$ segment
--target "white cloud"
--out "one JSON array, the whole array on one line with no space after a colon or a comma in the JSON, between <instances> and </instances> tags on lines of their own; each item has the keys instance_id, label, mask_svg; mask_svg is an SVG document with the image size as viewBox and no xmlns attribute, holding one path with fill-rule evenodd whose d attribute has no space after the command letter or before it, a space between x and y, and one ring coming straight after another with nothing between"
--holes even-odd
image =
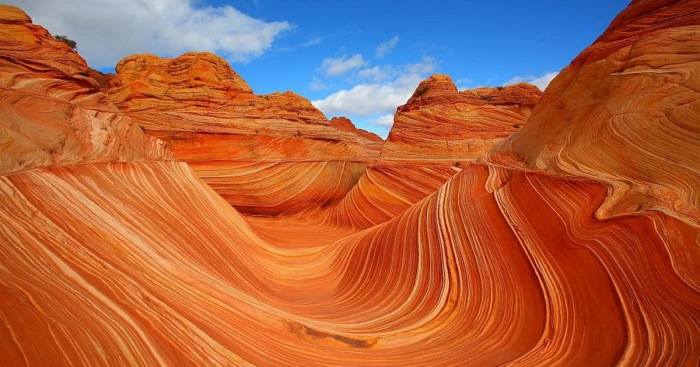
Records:
<instances>
[{"instance_id":1,"label":"white cloud","mask_svg":"<svg viewBox=\"0 0 700 367\"><path fill-rule=\"evenodd\" d=\"M378 118L385 115L393 115L397 107L405 103L413 93L419 83L437 69L437 60L431 57L425 57L418 63L405 65L397 69L397 74L392 79L377 83L364 83L358 84L348 89L342 89L322 99L313 101L312 104L318 108L328 116L335 116L340 115L349 116L372 117Z\"/></svg>"},{"instance_id":2,"label":"white cloud","mask_svg":"<svg viewBox=\"0 0 700 367\"><path fill-rule=\"evenodd\" d=\"M381 44L376 48L375 52L375 56L379 59L383 58L385 56L391 52L394 47L398 44L399 38L398 36L395 36L388 41Z\"/></svg>"},{"instance_id":3,"label":"white cloud","mask_svg":"<svg viewBox=\"0 0 700 367\"><path fill-rule=\"evenodd\" d=\"M321 79L315 76L313 76L311 84L310 82L309 88L314 91L325 90L330 88L330 86Z\"/></svg>"},{"instance_id":4,"label":"white cloud","mask_svg":"<svg viewBox=\"0 0 700 367\"><path fill-rule=\"evenodd\" d=\"M391 127L393 125L394 119L394 115L392 114L387 114L377 117L377 118L370 121L369 123L375 125L387 127Z\"/></svg>"},{"instance_id":5,"label":"white cloud","mask_svg":"<svg viewBox=\"0 0 700 367\"><path fill-rule=\"evenodd\" d=\"M321 67L324 72L327 76L337 76L342 75L346 73L351 70L363 67L367 64L362 55L356 54L348 58L344 57L336 58L326 58L322 63Z\"/></svg>"},{"instance_id":6,"label":"white cloud","mask_svg":"<svg viewBox=\"0 0 700 367\"><path fill-rule=\"evenodd\" d=\"M352 115L367 116L394 111L398 105L405 103L412 93L403 88L398 88L391 84L361 84L355 86L348 90L340 90L321 100L312 101L312 104L324 112L327 116L344 115Z\"/></svg>"},{"instance_id":7,"label":"white cloud","mask_svg":"<svg viewBox=\"0 0 700 367\"><path fill-rule=\"evenodd\" d=\"M388 79L396 75L397 71L393 67L385 65L386 66L375 66L371 68L365 68L357 72L356 75L359 78L374 82L380 82Z\"/></svg>"},{"instance_id":8,"label":"white cloud","mask_svg":"<svg viewBox=\"0 0 700 367\"><path fill-rule=\"evenodd\" d=\"M522 82L527 82L537 86L540 90L544 91L549 84L560 72L549 72L542 76L538 77L530 75L531 76L517 76L511 79L504 83L504 85L509 85L516 84Z\"/></svg>"},{"instance_id":9,"label":"white cloud","mask_svg":"<svg viewBox=\"0 0 700 367\"><path fill-rule=\"evenodd\" d=\"M62 34L77 41L79 52L93 68L113 67L121 58L138 53L154 53L168 58L190 51L208 51L216 53L233 62L244 62L261 55L270 48L276 37L293 26L286 22L268 22L250 17L230 6L196 6L199 2L195 0L105 0L99 1L87 0L58 1L54 0L6 0L10 3L20 7L30 15L35 23L44 26L53 34Z\"/></svg>"},{"instance_id":10,"label":"white cloud","mask_svg":"<svg viewBox=\"0 0 700 367\"><path fill-rule=\"evenodd\" d=\"M323 39L319 36L318 36L314 38L301 44L300 47L307 47L321 44L322 40Z\"/></svg>"}]
</instances>

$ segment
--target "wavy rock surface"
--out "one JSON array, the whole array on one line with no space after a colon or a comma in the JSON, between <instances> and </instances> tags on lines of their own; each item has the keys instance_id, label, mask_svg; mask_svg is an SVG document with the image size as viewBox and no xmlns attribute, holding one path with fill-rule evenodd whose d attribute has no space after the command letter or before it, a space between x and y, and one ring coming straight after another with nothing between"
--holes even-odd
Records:
<instances>
[{"instance_id":1,"label":"wavy rock surface","mask_svg":"<svg viewBox=\"0 0 700 367\"><path fill-rule=\"evenodd\" d=\"M381 152L381 160L422 160L435 162L446 161L449 165L456 161L469 162L479 157L491 147L524 126L541 96L541 92L535 86L525 83L504 87L469 90L460 92L448 76L437 74L421 82L412 96L406 104L398 108L393 126Z\"/></svg>"},{"instance_id":2,"label":"wavy rock surface","mask_svg":"<svg viewBox=\"0 0 700 367\"><path fill-rule=\"evenodd\" d=\"M0 331L0 353L4 365L39 365L346 366L611 366L696 366L700 361L700 226L663 210L642 210L636 214L600 219L595 215L609 198L609 188L595 180L490 164L469 164L436 191L387 222L360 231L306 216L269 218L244 216L196 176L187 164L146 157L140 162L59 161L8 172L0 176ZM692 15L700 1L636 1L612 25L648 18L671 29L699 23ZM49 94L80 87L80 80L60 73L62 84L25 97L38 104ZM3 90L10 96L25 94L23 85L40 84L56 72L51 67ZM585 103L586 98L600 98L602 104L616 101L616 96L562 95L548 103ZM26 116L21 129L33 129L51 122L49 113ZM15 18L27 17L13 8L0 7L0 32ZM21 141L11 140L1 148L2 156L16 157ZM390 170L368 176L382 182L392 181ZM684 142L686 160L698 151L698 145ZM16 53L16 64L31 63L31 54ZM654 138L662 141L676 132L667 129ZM680 42L671 54L682 53L688 45ZM595 124L579 123L579 135ZM547 105L535 108L532 118L547 110ZM659 17L658 11L680 15L675 18ZM121 145L131 136L114 135ZM65 116L53 116L56 123L65 123ZM101 131L102 124L95 122L92 132ZM671 173L676 166L668 165L661 170ZM410 191L394 195L411 197Z\"/></svg>"},{"instance_id":3,"label":"wavy rock surface","mask_svg":"<svg viewBox=\"0 0 700 367\"><path fill-rule=\"evenodd\" d=\"M170 159L170 154L165 148L163 142L146 135L111 104L99 90L96 82L87 76L89 70L84 60L64 43L57 41L44 29L31 23L31 19L18 9L6 6L0 6L0 108L0 174L7 174L40 166L68 164L82 162L135 161L158 159Z\"/></svg>"},{"instance_id":4,"label":"wavy rock surface","mask_svg":"<svg viewBox=\"0 0 700 367\"><path fill-rule=\"evenodd\" d=\"M487 191L490 170L476 166L467 169L438 192L394 220L327 246L286 250L261 239L228 204L202 185L182 163L117 164L36 169L3 178L0 210L6 219L2 233L2 319L7 328L2 342L6 362L43 364L216 365L399 365L408 359L417 365L609 365L621 362L637 365L679 365L700 359L695 343L700 316L697 229L660 213L601 222L592 215L607 193L602 186L519 172L492 193ZM289 227L287 236L300 230Z\"/></svg>"},{"instance_id":5,"label":"wavy rock surface","mask_svg":"<svg viewBox=\"0 0 700 367\"><path fill-rule=\"evenodd\" d=\"M357 228L368 228L394 218L416 203L435 191L454 175L459 172L487 150L525 125L542 93L535 86L524 83L506 87L484 88L459 92L448 75L434 75L420 83L413 95L405 105L398 108L390 134L382 148L380 158L360 179L351 192L328 213L327 220L331 223L351 226Z\"/></svg>"},{"instance_id":6,"label":"wavy rock surface","mask_svg":"<svg viewBox=\"0 0 700 367\"><path fill-rule=\"evenodd\" d=\"M634 1L596 42L580 54L550 85L541 102L541 107L528 123L528 127L501 144L486 156L485 163L569 177L581 177L598 181L612 187L612 192L597 214L601 218L640 213L649 210L659 210L695 224L700 224L700 196L696 193L700 184L700 152L697 148L700 137L700 79L697 74L700 69L700 8L696 1Z\"/></svg>"},{"instance_id":7,"label":"wavy rock surface","mask_svg":"<svg viewBox=\"0 0 700 367\"><path fill-rule=\"evenodd\" d=\"M433 193L462 169L458 167L444 165L406 164L380 164L367 168L359 180L339 203L323 214L327 223L361 229L367 228L380 224L397 217L418 202Z\"/></svg>"},{"instance_id":8,"label":"wavy rock surface","mask_svg":"<svg viewBox=\"0 0 700 367\"><path fill-rule=\"evenodd\" d=\"M345 193L328 187L349 189L356 183L365 164L378 156L382 141L375 135L359 130L347 119L329 120L306 99L291 92L255 95L247 84L221 57L208 53L188 53L174 59L165 59L150 55L134 55L120 61L106 91L112 102L135 121L148 133L165 141L177 159L189 163L198 175L239 209L250 213L263 214L260 210L248 211L253 207L266 208L263 213L271 215L302 211L319 203L339 200ZM291 168L296 166L299 161L298 170L308 173L310 180L305 180L305 186L286 183ZM283 191L288 197L268 196ZM241 182L247 183L247 189L240 191ZM341 174L329 176L323 175L337 171ZM285 205L274 205L284 200ZM268 176L260 181L261 175ZM255 186L257 181L263 186Z\"/></svg>"}]
</instances>

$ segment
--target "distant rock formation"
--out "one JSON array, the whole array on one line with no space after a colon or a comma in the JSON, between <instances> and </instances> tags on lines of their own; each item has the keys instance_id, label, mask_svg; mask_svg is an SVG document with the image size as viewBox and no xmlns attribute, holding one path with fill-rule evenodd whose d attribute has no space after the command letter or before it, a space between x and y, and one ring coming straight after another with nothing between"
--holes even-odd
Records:
<instances>
[{"instance_id":1,"label":"distant rock formation","mask_svg":"<svg viewBox=\"0 0 700 367\"><path fill-rule=\"evenodd\" d=\"M541 96L539 89L531 84L523 83L511 86L492 88L482 88L460 92L448 76L437 74L423 81L406 104L398 108L392 128L381 153L381 160L423 160L438 163L452 164L457 161L468 162L475 160L494 145L524 126Z\"/></svg>"},{"instance_id":2,"label":"distant rock formation","mask_svg":"<svg viewBox=\"0 0 700 367\"><path fill-rule=\"evenodd\" d=\"M210 53L188 53L174 59L165 59L150 55L134 55L121 60L105 91L110 100L135 121L148 133L165 141L177 159L188 163L195 173L238 209L248 213L271 215L290 214L321 205L328 206L340 200L358 180L366 165L378 156L382 141L377 136L355 128L349 120L331 122L305 98L291 92L255 95L245 81L221 58ZM302 171L307 173L302 176L295 176Z\"/></svg>"},{"instance_id":3,"label":"distant rock formation","mask_svg":"<svg viewBox=\"0 0 700 367\"><path fill-rule=\"evenodd\" d=\"M206 138L201 135L214 135L223 144L236 143L237 149L224 152L218 150L210 152L212 159L222 158L226 160L267 158L272 159L330 159L351 157L362 161L376 156L377 152L365 151L363 144L366 140L373 141L374 137L359 134L356 129L335 129L320 111L311 105L310 101L292 92L255 95L245 81L221 57L206 53L188 53L174 59L165 59L150 55L136 55L128 57L118 63L115 74L109 81L109 87L104 90L112 102L136 121L149 133L160 137L170 144L178 158L188 161L187 145ZM250 149L241 148L247 145Z\"/></svg>"},{"instance_id":4,"label":"distant rock formation","mask_svg":"<svg viewBox=\"0 0 700 367\"><path fill-rule=\"evenodd\" d=\"M370 152L379 152L383 146L384 140L374 133L361 129L357 129L353 123L347 117L333 117L330 121L331 126L338 130L352 133L356 135L360 138L360 143ZM374 153L369 155L374 157Z\"/></svg>"},{"instance_id":5,"label":"distant rock formation","mask_svg":"<svg viewBox=\"0 0 700 367\"><path fill-rule=\"evenodd\" d=\"M408 102L397 110L394 123L376 164L370 167L348 195L328 214L326 218L329 222L361 228L368 228L396 217L412 206L432 193L489 149L524 126L542 94L538 88L526 83L503 87L473 89L459 92L449 76L437 74L421 82Z\"/></svg>"}]
</instances>

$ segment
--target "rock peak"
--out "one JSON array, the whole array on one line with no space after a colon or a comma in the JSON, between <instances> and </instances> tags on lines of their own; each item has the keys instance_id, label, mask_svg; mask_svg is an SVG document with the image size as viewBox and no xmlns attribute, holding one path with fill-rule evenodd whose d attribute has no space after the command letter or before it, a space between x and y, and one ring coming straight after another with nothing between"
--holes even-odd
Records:
<instances>
[{"instance_id":1,"label":"rock peak","mask_svg":"<svg viewBox=\"0 0 700 367\"><path fill-rule=\"evenodd\" d=\"M442 159L444 163L451 164L455 161L472 161L498 142L520 129L526 122L542 95L541 91L533 85L522 83L505 87L481 88L460 92L448 75L436 74L421 82L412 96L406 104L398 108L393 126L381 153L381 158L387 160L404 160L408 158L429 160Z\"/></svg>"},{"instance_id":2,"label":"rock peak","mask_svg":"<svg viewBox=\"0 0 700 367\"><path fill-rule=\"evenodd\" d=\"M9 24L15 24L32 23L31 19L25 12L18 8L11 6L0 4L0 23Z\"/></svg>"},{"instance_id":3,"label":"rock peak","mask_svg":"<svg viewBox=\"0 0 700 367\"><path fill-rule=\"evenodd\" d=\"M435 74L421 82L407 103L410 104L419 100L424 100L444 95L449 95L458 92L457 87L449 76L444 74Z\"/></svg>"},{"instance_id":4,"label":"rock peak","mask_svg":"<svg viewBox=\"0 0 700 367\"><path fill-rule=\"evenodd\" d=\"M367 139L374 142L382 143L383 139L377 135L371 132L362 129L358 129L352 122L350 119L340 116L342 117L333 117L330 121L331 126L336 129L342 131L349 132L358 135Z\"/></svg>"},{"instance_id":5,"label":"rock peak","mask_svg":"<svg viewBox=\"0 0 700 367\"><path fill-rule=\"evenodd\" d=\"M121 82L125 78L136 80L141 80L154 84L166 83L179 89L183 89L207 87L243 93L252 93L252 89L231 67L223 58L208 52L195 53L189 52L173 59L163 58L154 55L146 54L133 55L125 58L118 63L115 69L118 75L116 82Z\"/></svg>"}]
</instances>

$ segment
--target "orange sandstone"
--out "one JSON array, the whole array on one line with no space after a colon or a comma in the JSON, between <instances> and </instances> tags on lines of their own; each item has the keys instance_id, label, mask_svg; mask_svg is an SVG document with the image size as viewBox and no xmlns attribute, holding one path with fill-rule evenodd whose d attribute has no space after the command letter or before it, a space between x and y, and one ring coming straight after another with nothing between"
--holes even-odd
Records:
<instances>
[{"instance_id":1,"label":"orange sandstone","mask_svg":"<svg viewBox=\"0 0 700 367\"><path fill-rule=\"evenodd\" d=\"M44 29L31 23L31 19L17 8L0 6L0 101L0 175L16 172L39 166L72 164L83 162L138 161L156 159L170 159L170 154L161 141L146 135L107 100L95 81L87 76L88 68L84 60L64 43L56 40Z\"/></svg>"},{"instance_id":2,"label":"orange sandstone","mask_svg":"<svg viewBox=\"0 0 700 367\"><path fill-rule=\"evenodd\" d=\"M202 181L186 163L166 160L166 154L96 91L97 83L78 72L82 61L49 40L25 42L47 33L15 8L0 7L3 110L2 166L0 191L0 350L7 365L359 366L610 366L695 366L700 360L700 246L700 227L686 206L669 206L665 191L648 189L645 199L657 205L637 207L633 215L616 215L601 220L599 213L615 196L614 178L640 185L635 176L592 151L587 161L547 160L528 167L527 138L537 149L575 147L611 121L596 109L650 111L667 129L656 129L653 138L628 128L636 154L644 148L659 154L638 162L647 186L668 188L691 204L698 187L690 170L700 147L677 133L680 125L693 132L692 100L660 112L667 91L672 101L695 96L691 90L677 95L675 74L644 69L671 60L689 85L698 82L698 64L680 62L700 40L686 37L688 29L699 26L700 1L634 1L590 50L597 50L570 67L603 73L603 83L593 83L585 73L572 77L569 70L552 85L521 131L489 152L481 162L462 166L432 165L457 174L431 194L400 212L372 213L354 220L352 208L383 201L413 201L417 195L388 183L403 179L401 164L386 165L360 179L377 182L375 189L352 192L322 220L304 215L254 219L238 211ZM619 75L626 98L619 100L616 88L598 89L618 69L586 69L602 60L591 55L630 54L630 36L640 44L656 33L686 41L667 44L662 56L649 48L643 72ZM45 130L75 124L74 113L88 115L90 120L56 158L12 165L42 150L37 142L52 141ZM551 112L551 106L585 105L584 116ZM272 184L261 197L271 200L289 195ZM246 186L253 190L265 177L265 169L250 168L259 175ZM43 113L30 113L17 102L49 107ZM312 177L311 172L289 168L286 178ZM31 132L25 141L3 132ZM90 139L104 131L112 135L105 141ZM629 78L642 78L635 87L623 83ZM676 165L660 160L678 154ZM595 177L589 176L591 167L604 167ZM574 125L561 142L557 131L566 131ZM646 105L654 95L660 104ZM29 69L36 58L44 63ZM557 127L551 136L544 126Z\"/></svg>"},{"instance_id":3,"label":"orange sandstone","mask_svg":"<svg viewBox=\"0 0 700 367\"><path fill-rule=\"evenodd\" d=\"M209 53L188 53L174 59L164 59L151 55L134 55L120 61L106 91L111 101L135 121L148 133L165 141L177 159L189 163L195 173L237 208L251 214L279 215L304 211L319 205L329 205L340 200L357 181L365 166L379 154L382 141L372 134L355 129L350 121L332 123L306 99L291 92L255 95L245 81L221 58Z\"/></svg>"},{"instance_id":4,"label":"orange sandstone","mask_svg":"<svg viewBox=\"0 0 700 367\"><path fill-rule=\"evenodd\" d=\"M394 161L399 160L443 162L449 164L459 161L466 162L473 161L494 145L524 126L542 94L535 86L523 83L512 86L492 88L482 88L460 92L448 76L437 74L423 81L406 104L398 108L393 126L381 153L381 159Z\"/></svg>"},{"instance_id":5,"label":"orange sandstone","mask_svg":"<svg viewBox=\"0 0 700 367\"><path fill-rule=\"evenodd\" d=\"M608 197L596 214L601 219L624 215L637 215L649 210L659 210L695 225L700 224L700 196L696 192L700 185L700 150L696 149L700 138L700 81L696 74L700 68L700 8L697 1L666 1L636 0L615 19L608 30L592 45L585 50L553 80L527 127L485 155L484 162L565 177L582 178L599 182L611 188Z\"/></svg>"}]
</instances>

